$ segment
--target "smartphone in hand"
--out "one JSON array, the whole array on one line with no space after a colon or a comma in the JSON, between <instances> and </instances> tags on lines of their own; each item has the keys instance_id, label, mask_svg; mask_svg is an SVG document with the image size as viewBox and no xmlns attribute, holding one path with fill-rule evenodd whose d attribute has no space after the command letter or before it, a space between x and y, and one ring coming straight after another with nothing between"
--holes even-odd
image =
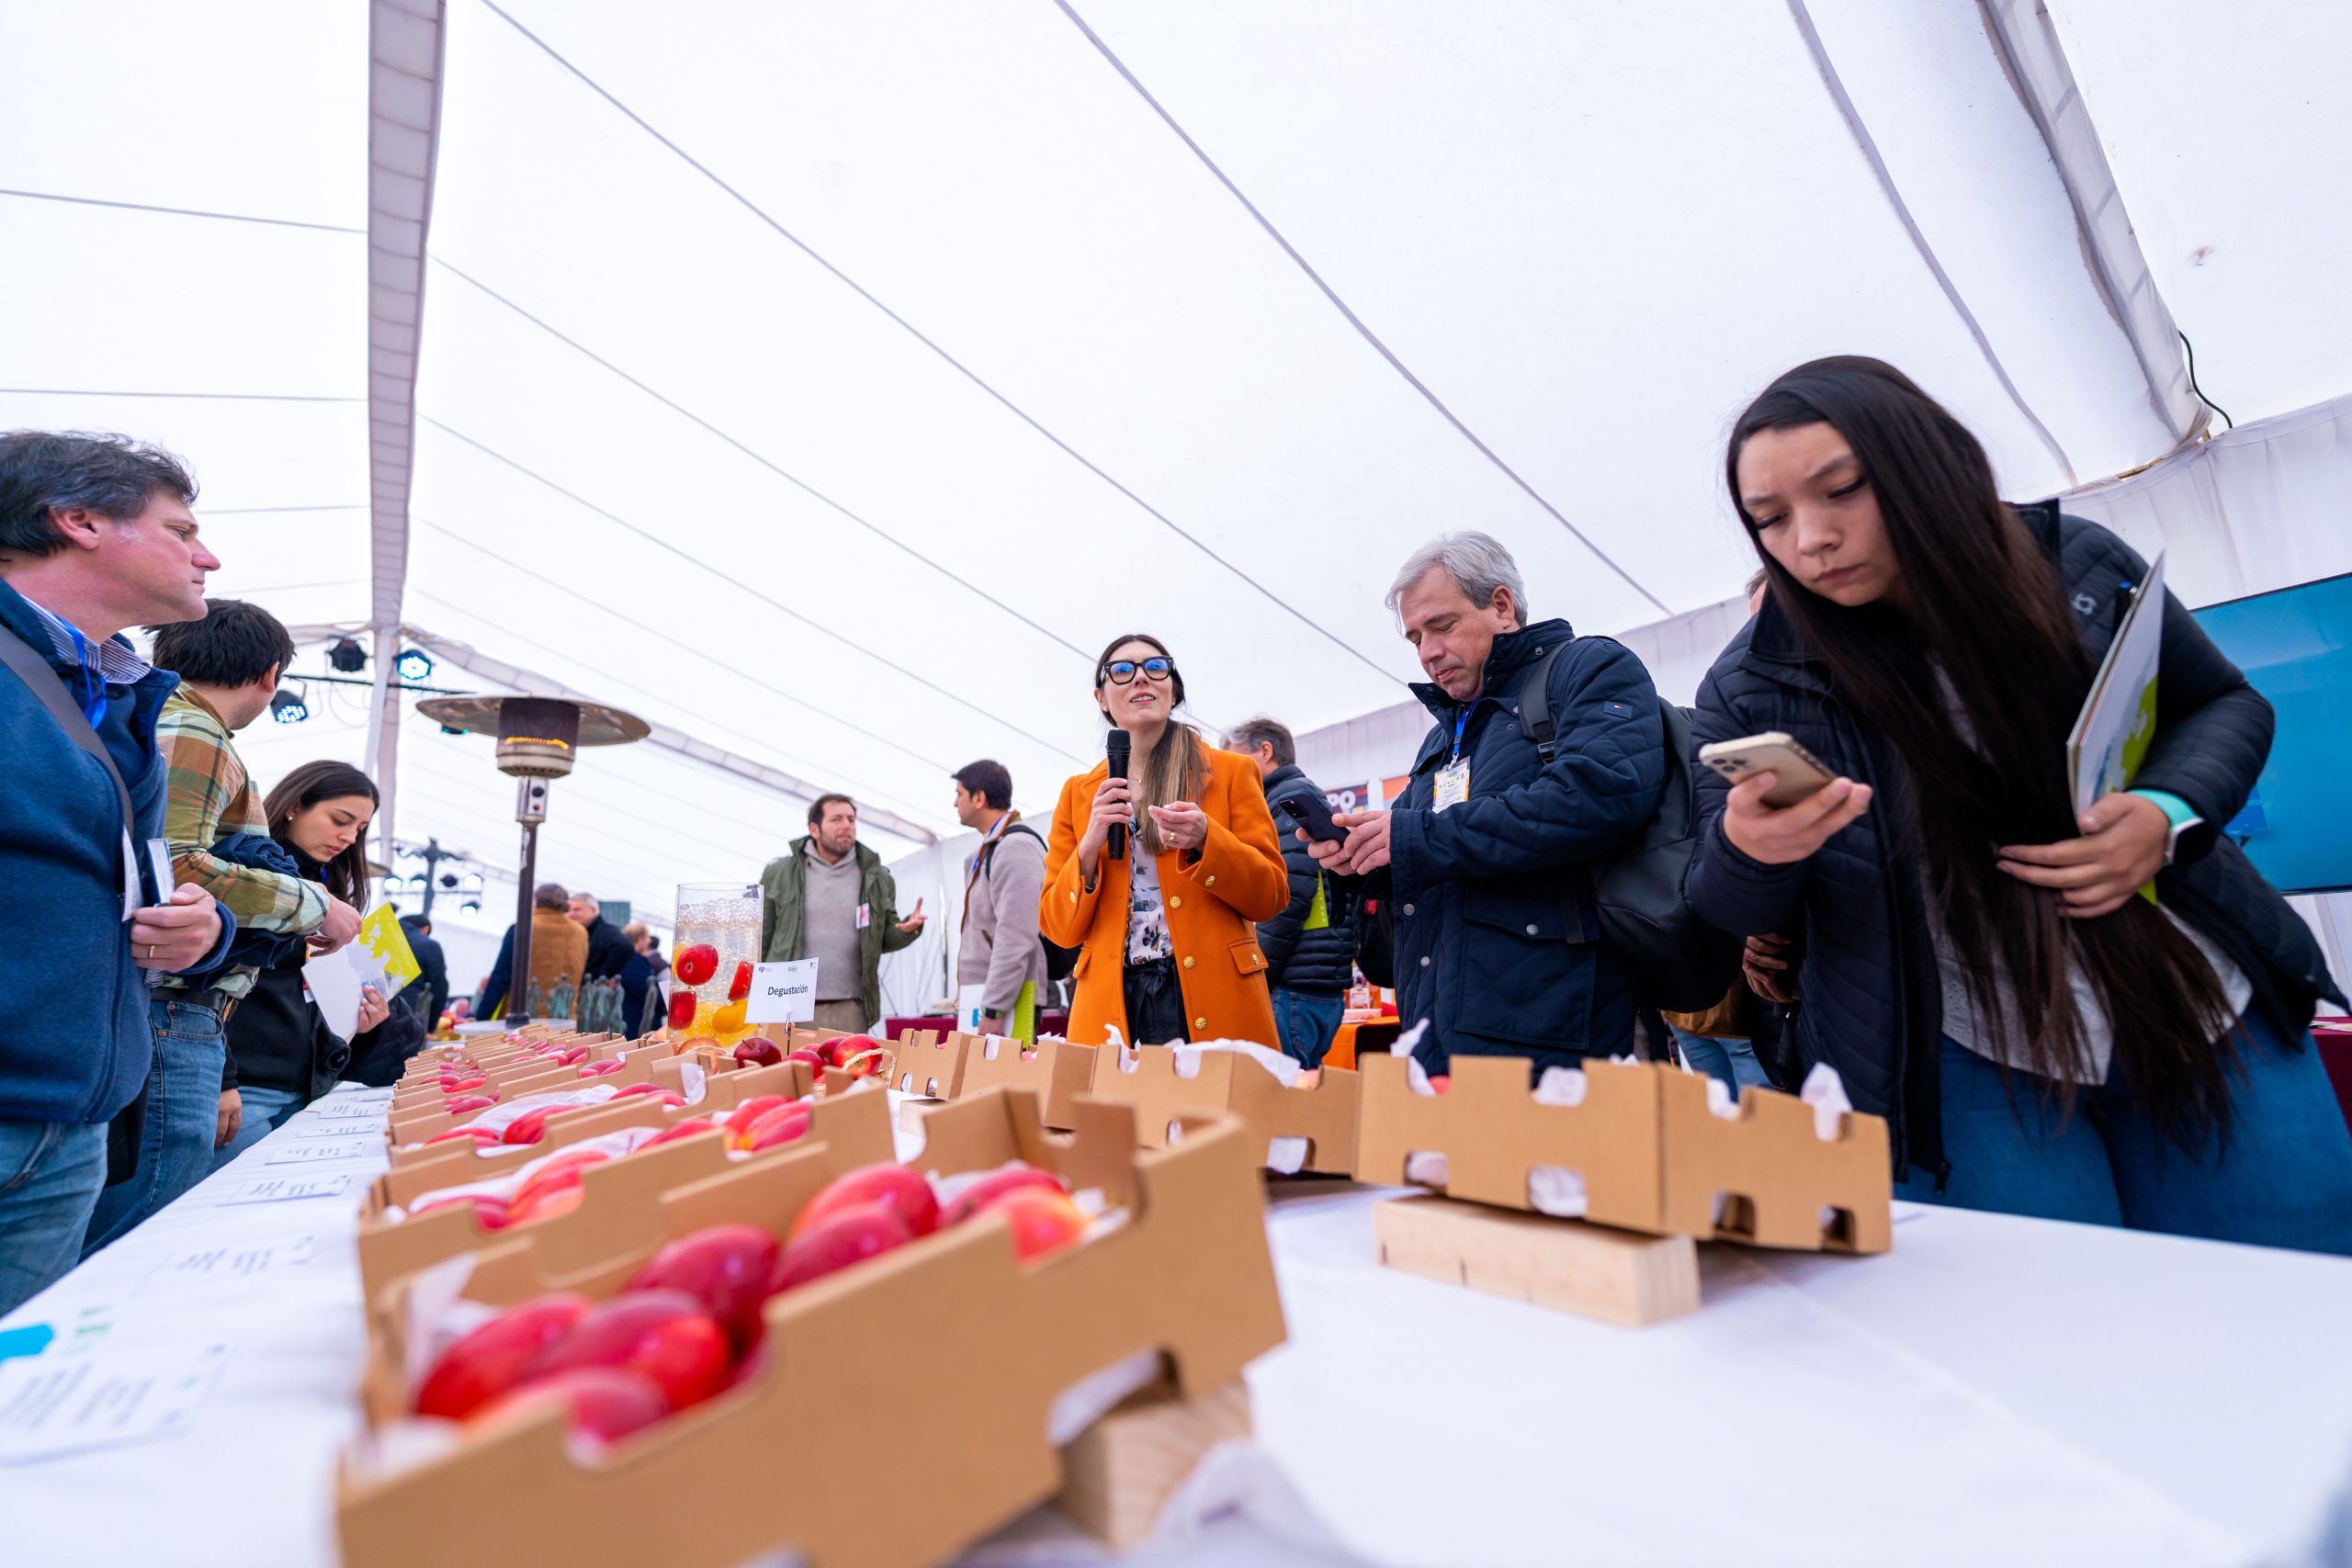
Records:
<instances>
[{"instance_id":1,"label":"smartphone in hand","mask_svg":"<svg viewBox=\"0 0 2352 1568\"><path fill-rule=\"evenodd\" d=\"M1340 842L1346 839L1347 831L1335 824L1328 801L1317 793L1310 798L1295 795L1285 796L1279 804L1282 810L1298 826L1305 829L1311 840L1326 842Z\"/></svg>"},{"instance_id":2,"label":"smartphone in hand","mask_svg":"<svg viewBox=\"0 0 2352 1568\"><path fill-rule=\"evenodd\" d=\"M1763 796L1765 806L1782 810L1810 796L1834 780L1828 770L1786 733L1775 731L1709 744L1699 749L1698 760L1736 784L1763 771L1777 774L1773 788Z\"/></svg>"}]
</instances>

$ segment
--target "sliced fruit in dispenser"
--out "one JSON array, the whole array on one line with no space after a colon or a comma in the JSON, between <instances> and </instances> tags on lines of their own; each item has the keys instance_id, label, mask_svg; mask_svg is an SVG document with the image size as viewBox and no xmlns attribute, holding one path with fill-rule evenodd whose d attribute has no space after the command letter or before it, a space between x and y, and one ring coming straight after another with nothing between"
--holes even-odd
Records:
<instances>
[{"instance_id":1,"label":"sliced fruit in dispenser","mask_svg":"<svg viewBox=\"0 0 2352 1568\"><path fill-rule=\"evenodd\" d=\"M717 949L709 943L694 943L679 949L673 956L673 971L677 980L688 986L699 986L710 980L716 974L719 960Z\"/></svg>"},{"instance_id":2,"label":"sliced fruit in dispenser","mask_svg":"<svg viewBox=\"0 0 2352 1568\"><path fill-rule=\"evenodd\" d=\"M721 1034L732 1032L746 1028L749 1003L741 1001L726 1003L712 1013L708 1021L711 1028Z\"/></svg>"},{"instance_id":3,"label":"sliced fruit in dispenser","mask_svg":"<svg viewBox=\"0 0 2352 1568\"><path fill-rule=\"evenodd\" d=\"M673 1031L687 1028L695 1019L698 998L689 990L680 988L670 999L668 1013L668 1027Z\"/></svg>"},{"instance_id":4,"label":"sliced fruit in dispenser","mask_svg":"<svg viewBox=\"0 0 2352 1568\"><path fill-rule=\"evenodd\" d=\"M729 1000L742 1000L748 998L752 981L752 964L747 960L739 963L729 987L728 996Z\"/></svg>"},{"instance_id":5,"label":"sliced fruit in dispenser","mask_svg":"<svg viewBox=\"0 0 2352 1568\"><path fill-rule=\"evenodd\" d=\"M418 1388L414 1407L420 1415L462 1419L490 1399L514 1386L537 1359L565 1337L591 1308L585 1298L567 1292L546 1295L515 1305L458 1339L440 1357Z\"/></svg>"}]
</instances>

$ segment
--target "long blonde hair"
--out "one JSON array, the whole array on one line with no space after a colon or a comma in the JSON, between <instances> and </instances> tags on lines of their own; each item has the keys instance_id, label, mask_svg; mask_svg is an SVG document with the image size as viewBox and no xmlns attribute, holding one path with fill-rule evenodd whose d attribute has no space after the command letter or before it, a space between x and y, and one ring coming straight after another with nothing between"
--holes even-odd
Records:
<instances>
[{"instance_id":1,"label":"long blonde hair","mask_svg":"<svg viewBox=\"0 0 2352 1568\"><path fill-rule=\"evenodd\" d=\"M1096 687L1098 694L1107 680L1107 667L1118 649L1128 642L1143 642L1170 660L1170 716L1151 755L1131 762L1129 775L1136 784L1136 838L1148 852L1157 855L1167 848L1156 819L1149 816L1149 807L1164 807L1179 799L1197 801L1209 775L1204 742L1194 726L1173 717L1173 710L1186 701L1183 681L1166 645L1148 634L1130 633L1113 638L1098 660ZM1112 723L1107 708L1103 715L1107 726Z\"/></svg>"}]
</instances>

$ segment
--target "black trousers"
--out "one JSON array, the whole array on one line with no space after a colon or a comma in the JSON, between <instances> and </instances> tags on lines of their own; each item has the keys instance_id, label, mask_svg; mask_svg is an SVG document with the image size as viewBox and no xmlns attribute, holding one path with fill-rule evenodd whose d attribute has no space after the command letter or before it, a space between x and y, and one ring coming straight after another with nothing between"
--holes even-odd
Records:
<instances>
[{"instance_id":1,"label":"black trousers","mask_svg":"<svg viewBox=\"0 0 2352 1568\"><path fill-rule=\"evenodd\" d=\"M1123 975L1123 992L1127 1021L1128 1044L1164 1044L1187 1042L1189 1038L1178 971L1173 957L1163 957L1148 964L1125 965Z\"/></svg>"}]
</instances>

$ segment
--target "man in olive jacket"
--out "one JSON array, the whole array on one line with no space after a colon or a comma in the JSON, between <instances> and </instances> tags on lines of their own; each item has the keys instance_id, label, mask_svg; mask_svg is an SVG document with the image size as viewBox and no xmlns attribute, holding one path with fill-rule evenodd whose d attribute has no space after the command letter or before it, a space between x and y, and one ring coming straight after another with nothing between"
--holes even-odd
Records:
<instances>
[{"instance_id":1,"label":"man in olive jacket","mask_svg":"<svg viewBox=\"0 0 2352 1568\"><path fill-rule=\"evenodd\" d=\"M792 841L786 854L771 862L761 875L763 900L761 953L763 963L818 958L816 1025L860 1032L881 1021L878 968L881 954L913 944L926 923L920 897L912 914L902 921L896 917L894 880L875 852L856 840L856 807L846 795L825 795L808 807L809 835Z\"/></svg>"}]
</instances>

